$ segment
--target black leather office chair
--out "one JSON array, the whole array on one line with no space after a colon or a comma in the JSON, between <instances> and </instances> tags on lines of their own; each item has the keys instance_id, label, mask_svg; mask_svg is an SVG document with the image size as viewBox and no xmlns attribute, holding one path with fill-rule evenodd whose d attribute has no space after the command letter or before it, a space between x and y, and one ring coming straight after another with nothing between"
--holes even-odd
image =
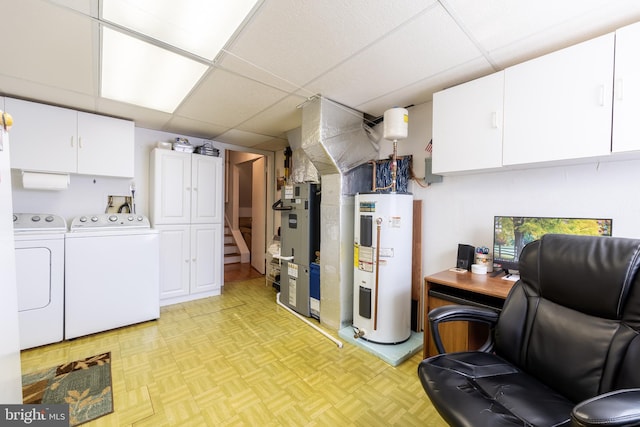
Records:
<instances>
[{"instance_id":1,"label":"black leather office chair","mask_svg":"<svg viewBox=\"0 0 640 427\"><path fill-rule=\"evenodd\" d=\"M514 285L499 315L489 309L461 306L444 306L429 312L431 331L442 354L427 358L419 364L418 375L427 394L444 420L453 426L478 427L521 426L640 426L640 240L606 237L546 235L542 239L528 244L520 256L520 280ZM444 353L438 333L438 323L460 319L467 320L479 319L492 325L490 340L481 351Z\"/></svg>"}]
</instances>

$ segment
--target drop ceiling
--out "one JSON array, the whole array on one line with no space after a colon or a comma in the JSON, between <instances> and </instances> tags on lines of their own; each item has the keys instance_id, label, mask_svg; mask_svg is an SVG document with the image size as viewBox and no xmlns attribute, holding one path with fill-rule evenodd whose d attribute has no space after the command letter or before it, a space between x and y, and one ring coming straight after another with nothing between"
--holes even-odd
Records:
<instances>
[{"instance_id":1,"label":"drop ceiling","mask_svg":"<svg viewBox=\"0 0 640 427\"><path fill-rule=\"evenodd\" d=\"M429 101L435 91L486 75L531 58L586 40L640 20L640 3L636 0L325 0L265 0L229 42L201 79L173 113L160 112L100 97L100 21L98 0L0 0L0 36L2 43L0 62L0 94L135 120L137 126L264 150L279 150L287 145L286 132L301 125L301 111L298 107L309 97L318 94L378 118L389 107L415 105ZM175 7L188 7L189 1L179 1Z\"/></svg>"}]
</instances>

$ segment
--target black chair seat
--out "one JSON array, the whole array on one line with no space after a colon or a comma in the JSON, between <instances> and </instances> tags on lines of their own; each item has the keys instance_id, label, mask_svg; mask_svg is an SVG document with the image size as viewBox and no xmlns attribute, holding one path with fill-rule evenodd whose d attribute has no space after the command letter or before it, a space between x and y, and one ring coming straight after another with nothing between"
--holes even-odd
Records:
<instances>
[{"instance_id":1,"label":"black chair seat","mask_svg":"<svg viewBox=\"0 0 640 427\"><path fill-rule=\"evenodd\" d=\"M418 374L422 384L432 402L436 407L443 408L440 412L443 418L451 425L481 427L524 426L562 426L570 424L570 414L574 404L527 374L494 354L478 352L468 352L434 356L422 362L418 368ZM468 420L473 420L473 424L468 424Z\"/></svg>"}]
</instances>

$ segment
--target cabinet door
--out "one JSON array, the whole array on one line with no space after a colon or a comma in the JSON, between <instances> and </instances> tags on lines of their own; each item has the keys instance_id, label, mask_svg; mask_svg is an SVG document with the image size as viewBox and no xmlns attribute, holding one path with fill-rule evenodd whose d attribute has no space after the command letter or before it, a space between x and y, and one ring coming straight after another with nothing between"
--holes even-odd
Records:
<instances>
[{"instance_id":1,"label":"cabinet door","mask_svg":"<svg viewBox=\"0 0 640 427\"><path fill-rule=\"evenodd\" d=\"M5 98L5 110L11 114L14 120L14 124L11 130L11 168L49 172L76 173L77 153L76 124L77 120L77 111L11 98Z\"/></svg>"},{"instance_id":2,"label":"cabinet door","mask_svg":"<svg viewBox=\"0 0 640 427\"><path fill-rule=\"evenodd\" d=\"M78 112L78 122L77 126L78 136L78 158L77 173L84 174L124 177L134 177L134 122L82 112Z\"/></svg>"},{"instance_id":3,"label":"cabinet door","mask_svg":"<svg viewBox=\"0 0 640 427\"><path fill-rule=\"evenodd\" d=\"M221 225L217 224L205 225L191 225L191 284L190 289L191 293L195 293L215 290L220 289L222 273L220 268L222 259L221 244Z\"/></svg>"},{"instance_id":4,"label":"cabinet door","mask_svg":"<svg viewBox=\"0 0 640 427\"><path fill-rule=\"evenodd\" d=\"M614 34L608 34L509 68L505 70L503 165L512 165L609 155L610 150L612 115L612 93L614 50Z\"/></svg>"},{"instance_id":5,"label":"cabinet door","mask_svg":"<svg viewBox=\"0 0 640 427\"><path fill-rule=\"evenodd\" d=\"M191 223L222 223L222 196L223 192L222 173L222 158L194 154L192 157L192 186L191 209Z\"/></svg>"},{"instance_id":6,"label":"cabinet door","mask_svg":"<svg viewBox=\"0 0 640 427\"><path fill-rule=\"evenodd\" d=\"M154 149L151 158L151 189L151 218L154 224L186 224L190 222L191 166L191 154L161 149Z\"/></svg>"},{"instance_id":7,"label":"cabinet door","mask_svg":"<svg viewBox=\"0 0 640 427\"><path fill-rule=\"evenodd\" d=\"M160 232L160 300L165 299L188 295L190 291L189 283L191 262L190 255L190 227L187 225L183 226L168 226L156 227Z\"/></svg>"},{"instance_id":8,"label":"cabinet door","mask_svg":"<svg viewBox=\"0 0 640 427\"><path fill-rule=\"evenodd\" d=\"M447 322L443 323L439 326L440 336L443 344L447 352L456 352L469 350L469 322L463 321L457 321L455 322ZM447 301L436 297L429 297L427 313L435 308L453 304L451 301ZM438 354L433 338L430 335L428 352L427 356L432 356ZM425 326L425 333L431 334L428 322Z\"/></svg>"},{"instance_id":9,"label":"cabinet door","mask_svg":"<svg viewBox=\"0 0 640 427\"><path fill-rule=\"evenodd\" d=\"M504 72L499 72L434 94L433 107L433 173L441 173L496 168L502 166L502 129Z\"/></svg>"},{"instance_id":10,"label":"cabinet door","mask_svg":"<svg viewBox=\"0 0 640 427\"><path fill-rule=\"evenodd\" d=\"M628 26L616 31L615 52L615 72L614 87L612 152L620 152L640 150L640 120L638 120L638 112L640 112L640 57L637 50L640 45L640 23Z\"/></svg>"}]
</instances>

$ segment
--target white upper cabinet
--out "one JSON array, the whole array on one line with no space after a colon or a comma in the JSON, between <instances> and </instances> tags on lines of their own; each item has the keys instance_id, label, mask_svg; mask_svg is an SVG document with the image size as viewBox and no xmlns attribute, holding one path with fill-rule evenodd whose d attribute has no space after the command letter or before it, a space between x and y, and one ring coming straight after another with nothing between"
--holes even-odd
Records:
<instances>
[{"instance_id":1,"label":"white upper cabinet","mask_svg":"<svg viewBox=\"0 0 640 427\"><path fill-rule=\"evenodd\" d=\"M192 189L191 204L191 223L222 223L222 199L221 195L223 190L222 159L218 157L199 155L192 155L191 165L192 169L191 174Z\"/></svg>"},{"instance_id":2,"label":"white upper cabinet","mask_svg":"<svg viewBox=\"0 0 640 427\"><path fill-rule=\"evenodd\" d=\"M10 98L6 98L5 103L7 111L11 113L14 119L14 125L11 132L12 143L11 158L11 167L15 169L21 169L64 173L75 172L77 167L77 112L72 110Z\"/></svg>"},{"instance_id":3,"label":"white upper cabinet","mask_svg":"<svg viewBox=\"0 0 640 427\"><path fill-rule=\"evenodd\" d=\"M151 190L151 207L150 214L153 225L164 224L190 224L191 206L191 154L168 150L154 149L151 154L151 178L150 182Z\"/></svg>"},{"instance_id":4,"label":"white upper cabinet","mask_svg":"<svg viewBox=\"0 0 640 427\"><path fill-rule=\"evenodd\" d=\"M612 100L614 55L614 34L611 33L509 68L505 70L503 156L503 165L513 165L603 156L611 153Z\"/></svg>"},{"instance_id":5,"label":"white upper cabinet","mask_svg":"<svg viewBox=\"0 0 640 427\"><path fill-rule=\"evenodd\" d=\"M502 166L502 132L504 72L499 72L434 94L433 104L433 172L437 174L452 172L497 168Z\"/></svg>"},{"instance_id":6,"label":"white upper cabinet","mask_svg":"<svg viewBox=\"0 0 640 427\"><path fill-rule=\"evenodd\" d=\"M134 177L134 122L81 112L78 112L78 154L77 173L82 174L128 177Z\"/></svg>"},{"instance_id":7,"label":"white upper cabinet","mask_svg":"<svg viewBox=\"0 0 640 427\"><path fill-rule=\"evenodd\" d=\"M221 158L154 148L151 155L151 220L155 224L222 223L222 216L223 166Z\"/></svg>"},{"instance_id":8,"label":"white upper cabinet","mask_svg":"<svg viewBox=\"0 0 640 427\"><path fill-rule=\"evenodd\" d=\"M616 41L615 72L613 106L613 119L612 152L618 152L635 151L640 149L640 54L640 22L623 28L616 31Z\"/></svg>"},{"instance_id":9,"label":"white upper cabinet","mask_svg":"<svg viewBox=\"0 0 640 427\"><path fill-rule=\"evenodd\" d=\"M15 124L12 130L11 168L18 169L51 172L126 177L134 177L134 125L132 121L118 119L27 101L10 98L6 98L6 110L10 112L14 118Z\"/></svg>"}]
</instances>

